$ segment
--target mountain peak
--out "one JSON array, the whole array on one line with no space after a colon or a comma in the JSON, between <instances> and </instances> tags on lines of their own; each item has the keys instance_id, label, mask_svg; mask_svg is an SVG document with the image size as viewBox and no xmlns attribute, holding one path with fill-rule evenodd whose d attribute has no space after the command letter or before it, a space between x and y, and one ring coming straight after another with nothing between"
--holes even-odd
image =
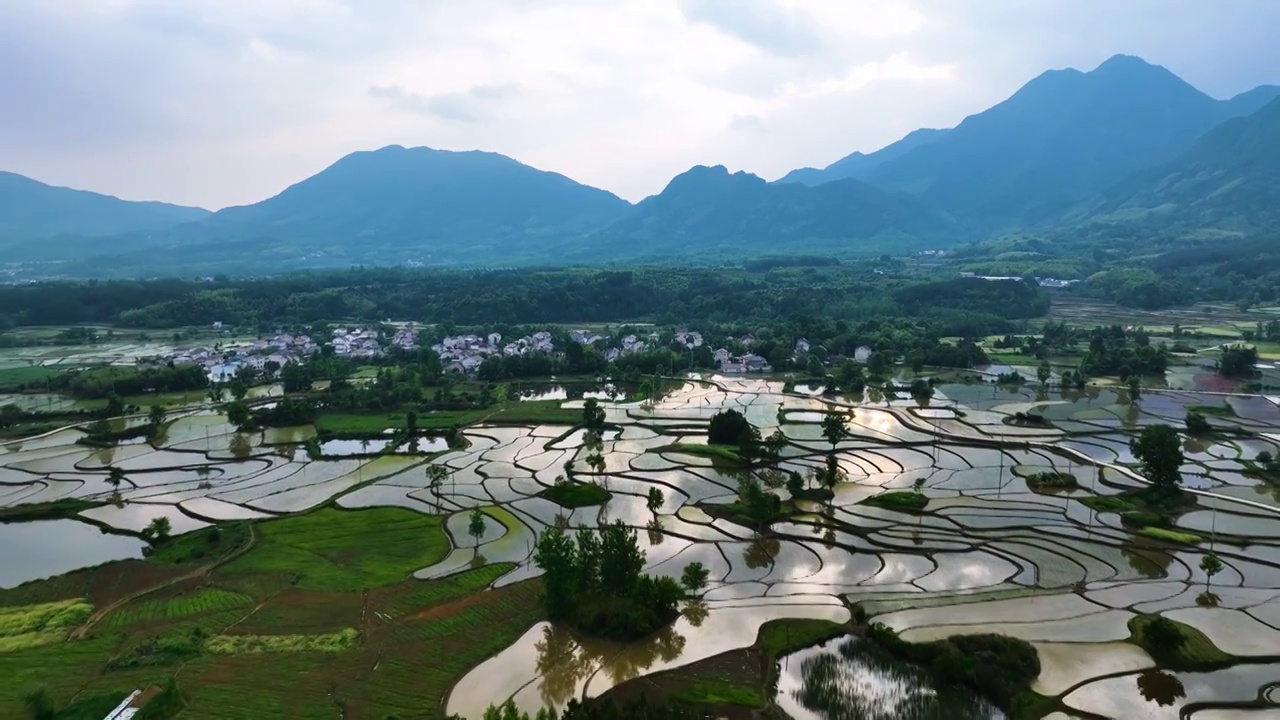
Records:
<instances>
[{"instance_id":1,"label":"mountain peak","mask_svg":"<svg viewBox=\"0 0 1280 720\"><path fill-rule=\"evenodd\" d=\"M1156 68L1161 67L1147 62L1143 58L1136 56L1124 54L1117 54L1112 56L1099 65L1093 72L1110 69L1145 68Z\"/></svg>"}]
</instances>

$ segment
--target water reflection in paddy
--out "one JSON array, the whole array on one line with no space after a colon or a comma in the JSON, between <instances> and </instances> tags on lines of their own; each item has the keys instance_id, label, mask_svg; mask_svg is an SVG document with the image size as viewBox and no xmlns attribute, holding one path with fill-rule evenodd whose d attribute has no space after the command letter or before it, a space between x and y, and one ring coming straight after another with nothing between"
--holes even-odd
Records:
<instances>
[{"instance_id":1,"label":"water reflection in paddy","mask_svg":"<svg viewBox=\"0 0 1280 720\"><path fill-rule=\"evenodd\" d=\"M1003 719L1006 715L989 703L963 690L936 687L921 668L892 659L862 639L845 636L783 657L780 662L777 687L774 700L785 713L796 720L976 720Z\"/></svg>"},{"instance_id":2,"label":"water reflection in paddy","mask_svg":"<svg viewBox=\"0 0 1280 720\"><path fill-rule=\"evenodd\" d=\"M4 561L0 563L0 588L11 587L28 581L57 575L81 568L94 566L108 561L142 557L144 542L134 537L104 533L93 525L71 520L50 520L19 523L0 523L0 548L4 548Z\"/></svg>"}]
</instances>

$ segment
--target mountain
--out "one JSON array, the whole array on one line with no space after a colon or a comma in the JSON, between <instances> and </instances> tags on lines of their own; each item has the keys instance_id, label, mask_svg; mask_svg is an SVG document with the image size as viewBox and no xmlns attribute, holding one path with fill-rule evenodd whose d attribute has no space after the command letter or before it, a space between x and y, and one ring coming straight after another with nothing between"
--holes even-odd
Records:
<instances>
[{"instance_id":1,"label":"mountain","mask_svg":"<svg viewBox=\"0 0 1280 720\"><path fill-rule=\"evenodd\" d=\"M887 161L895 159L918 147L941 137L949 131L944 129L920 129L910 133L898 141L868 155L857 151L821 169L807 167L791 171L774 183L796 182L812 186L846 178L864 179L876 168Z\"/></svg>"},{"instance_id":2,"label":"mountain","mask_svg":"<svg viewBox=\"0 0 1280 720\"><path fill-rule=\"evenodd\" d=\"M1251 231L1280 229L1280 98L1275 98L1250 116L1230 120L1206 133L1188 150L1170 163L1139 172L1109 188L1067 218L1073 221L1117 222L1138 220L1152 225L1177 226L1203 231L1208 230Z\"/></svg>"},{"instance_id":3,"label":"mountain","mask_svg":"<svg viewBox=\"0 0 1280 720\"><path fill-rule=\"evenodd\" d=\"M954 244L964 238L962 229L950 218L905 195L884 191L850 178L812 187L798 183L772 184L745 172L730 173L722 166L697 166L674 178L661 193L639 203L632 212L595 236L592 250L613 258L632 257L712 256L737 259L751 255L793 252L864 255Z\"/></svg>"},{"instance_id":4,"label":"mountain","mask_svg":"<svg viewBox=\"0 0 1280 720\"><path fill-rule=\"evenodd\" d=\"M1164 68L1131 56L1116 55L1088 73L1072 69L1047 71L1029 82L1008 99L966 119L957 126L874 166L861 179L886 189L908 192L945 211L975 231L986 233L1053 222L1067 209L1138 170L1170 161L1208 130L1233 117L1250 113L1276 96L1280 89L1267 85L1223 102L1207 96Z\"/></svg>"},{"instance_id":5,"label":"mountain","mask_svg":"<svg viewBox=\"0 0 1280 720\"><path fill-rule=\"evenodd\" d=\"M52 186L12 173L0 172L0 249L69 235L99 237L123 233L161 230L186 222L199 220L210 215L207 210L155 202L134 202L92 192Z\"/></svg>"},{"instance_id":6,"label":"mountain","mask_svg":"<svg viewBox=\"0 0 1280 720\"><path fill-rule=\"evenodd\" d=\"M209 218L195 235L205 242L251 237L276 252L330 253L356 260L420 259L425 262L494 261L540 251L540 247L600 229L626 212L631 204L610 193L580 184L560 174L538 170L503 155L478 151L456 152L422 147L389 146L379 150L349 154L324 170L257 204L223 209Z\"/></svg>"}]
</instances>

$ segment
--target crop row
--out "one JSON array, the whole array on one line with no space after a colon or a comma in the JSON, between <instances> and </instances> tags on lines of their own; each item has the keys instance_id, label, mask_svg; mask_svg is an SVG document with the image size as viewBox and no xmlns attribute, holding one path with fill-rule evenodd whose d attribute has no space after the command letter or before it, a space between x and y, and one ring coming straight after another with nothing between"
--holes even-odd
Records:
<instances>
[{"instance_id":1,"label":"crop row","mask_svg":"<svg viewBox=\"0 0 1280 720\"><path fill-rule=\"evenodd\" d=\"M129 604L110 614L103 625L108 628L117 628L171 621L192 616L228 610L249 605L252 601L251 597L245 594L217 587L202 587L188 593L168 598L142 599Z\"/></svg>"}]
</instances>

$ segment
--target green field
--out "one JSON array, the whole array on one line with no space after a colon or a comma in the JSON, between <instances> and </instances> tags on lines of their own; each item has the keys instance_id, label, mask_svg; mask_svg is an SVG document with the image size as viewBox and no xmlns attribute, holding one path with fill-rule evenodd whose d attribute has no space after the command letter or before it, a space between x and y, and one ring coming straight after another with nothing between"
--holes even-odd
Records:
<instances>
[{"instance_id":1,"label":"green field","mask_svg":"<svg viewBox=\"0 0 1280 720\"><path fill-rule=\"evenodd\" d=\"M431 565L444 558L450 548L439 518L399 508L381 508L355 512L324 508L311 513L263 522L258 525L258 548L220 569L219 574L268 573L296 573L298 588L322 590L360 590L399 582L415 570Z\"/></svg>"},{"instance_id":2,"label":"green field","mask_svg":"<svg viewBox=\"0 0 1280 720\"><path fill-rule=\"evenodd\" d=\"M440 519L400 509L324 510L251 524L256 541L250 550L206 576L195 576L124 603L106 616L84 640L66 641L70 627L81 623L93 607L79 599L88 589L107 600L166 581L244 544L250 523L226 525L215 536L206 530L187 535L163 547L157 559L114 563L0 592L0 638L24 638L21 645L0 650L0 717L24 717L24 693L45 686L60 709L79 698L70 717L106 715L100 707L140 687L161 686L177 673L187 704L180 718L333 717L341 706L346 717L437 717L447 688L467 669L513 642L541 617L537 582L524 582L496 590L484 589L515 566L509 563L480 566L440 580L420 581L408 578L413 571L441 560L449 547ZM34 633L49 633L40 645L24 642ZM211 544L216 548L198 557L194 550ZM504 511L496 508L489 514L505 522ZM106 585L116 588L110 594L92 590Z\"/></svg>"}]
</instances>

